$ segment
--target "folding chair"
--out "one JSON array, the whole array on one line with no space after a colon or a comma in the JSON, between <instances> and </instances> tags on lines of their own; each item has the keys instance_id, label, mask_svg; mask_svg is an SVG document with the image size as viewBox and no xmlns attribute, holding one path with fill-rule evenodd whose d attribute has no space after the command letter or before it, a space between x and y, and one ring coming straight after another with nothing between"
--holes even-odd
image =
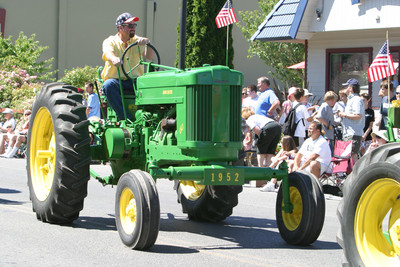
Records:
<instances>
[{"instance_id":1,"label":"folding chair","mask_svg":"<svg viewBox=\"0 0 400 267\"><path fill-rule=\"evenodd\" d=\"M354 163L351 156L352 152L352 141L345 141L337 140L335 141L333 157L331 157L331 162L330 166L326 172L321 175L320 180L323 186L324 193L342 196L341 190L347 175L351 173Z\"/></svg>"}]
</instances>

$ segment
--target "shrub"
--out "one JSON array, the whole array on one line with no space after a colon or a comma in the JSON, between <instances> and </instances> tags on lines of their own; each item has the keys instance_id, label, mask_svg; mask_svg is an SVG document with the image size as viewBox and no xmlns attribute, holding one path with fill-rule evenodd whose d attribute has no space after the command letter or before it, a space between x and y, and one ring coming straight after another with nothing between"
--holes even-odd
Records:
<instances>
[{"instance_id":1,"label":"shrub","mask_svg":"<svg viewBox=\"0 0 400 267\"><path fill-rule=\"evenodd\" d=\"M7 107L20 110L25 109L31 109L36 93L41 89L42 83L37 82L37 76L32 76L28 74L26 70L20 69L17 68L13 71L0 70L0 107Z\"/></svg>"},{"instance_id":2,"label":"shrub","mask_svg":"<svg viewBox=\"0 0 400 267\"><path fill-rule=\"evenodd\" d=\"M64 75L59 81L76 87L81 88L83 89L86 82L93 82L93 84L97 77L97 71L98 67L85 66L84 68L80 67L74 68L70 70L65 70L65 74ZM98 85L100 89L102 85L98 82Z\"/></svg>"}]
</instances>

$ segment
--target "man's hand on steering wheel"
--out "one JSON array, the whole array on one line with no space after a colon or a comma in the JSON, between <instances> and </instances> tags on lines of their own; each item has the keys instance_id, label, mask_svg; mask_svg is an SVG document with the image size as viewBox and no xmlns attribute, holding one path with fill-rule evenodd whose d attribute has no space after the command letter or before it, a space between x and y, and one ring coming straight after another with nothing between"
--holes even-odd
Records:
<instances>
[{"instance_id":1,"label":"man's hand on steering wheel","mask_svg":"<svg viewBox=\"0 0 400 267\"><path fill-rule=\"evenodd\" d=\"M145 45L150 44L150 40L148 38L142 37L137 37L136 40L139 46L140 45Z\"/></svg>"}]
</instances>

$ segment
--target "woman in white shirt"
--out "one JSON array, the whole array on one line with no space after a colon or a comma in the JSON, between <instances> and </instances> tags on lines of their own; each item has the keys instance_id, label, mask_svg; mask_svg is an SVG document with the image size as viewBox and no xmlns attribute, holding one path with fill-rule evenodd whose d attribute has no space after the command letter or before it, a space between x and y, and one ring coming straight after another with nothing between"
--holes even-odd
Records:
<instances>
[{"instance_id":1,"label":"woman in white shirt","mask_svg":"<svg viewBox=\"0 0 400 267\"><path fill-rule=\"evenodd\" d=\"M242 110L242 116L250 130L254 132L258 137L257 147L257 151L258 167L268 167L271 163L271 159L275 154L277 145L279 142L281 135L281 125L272 119L262 115L256 114L252 109L248 107L244 107Z\"/></svg>"}]
</instances>

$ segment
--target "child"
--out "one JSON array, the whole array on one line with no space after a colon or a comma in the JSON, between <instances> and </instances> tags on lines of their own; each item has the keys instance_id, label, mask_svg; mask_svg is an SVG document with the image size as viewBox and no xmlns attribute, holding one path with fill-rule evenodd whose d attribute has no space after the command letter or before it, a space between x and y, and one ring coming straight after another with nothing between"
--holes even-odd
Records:
<instances>
[{"instance_id":1,"label":"child","mask_svg":"<svg viewBox=\"0 0 400 267\"><path fill-rule=\"evenodd\" d=\"M290 173L292 168L294 164L295 153L296 155L297 151L296 145L294 140L291 136L287 135L286 135L282 137L281 144L281 149L276 156L272 157L271 160L272 163L268 166L271 168L276 168L280 165L284 159L287 163L289 168ZM265 192L274 192L277 181L278 180L276 178L272 178L266 185L261 188L260 187L260 191Z\"/></svg>"},{"instance_id":2,"label":"child","mask_svg":"<svg viewBox=\"0 0 400 267\"><path fill-rule=\"evenodd\" d=\"M381 130L377 131L373 131L371 135L374 141L371 144L365 154L369 153L369 152L378 147L385 144L389 141L388 137L387 132L386 130Z\"/></svg>"},{"instance_id":3,"label":"child","mask_svg":"<svg viewBox=\"0 0 400 267\"><path fill-rule=\"evenodd\" d=\"M293 160L298 150L297 149L294 140L291 136L287 135L286 135L282 137L281 144L281 149L276 156L271 159L272 163L269 167L273 168L277 168L278 165L285 159L288 163Z\"/></svg>"}]
</instances>

